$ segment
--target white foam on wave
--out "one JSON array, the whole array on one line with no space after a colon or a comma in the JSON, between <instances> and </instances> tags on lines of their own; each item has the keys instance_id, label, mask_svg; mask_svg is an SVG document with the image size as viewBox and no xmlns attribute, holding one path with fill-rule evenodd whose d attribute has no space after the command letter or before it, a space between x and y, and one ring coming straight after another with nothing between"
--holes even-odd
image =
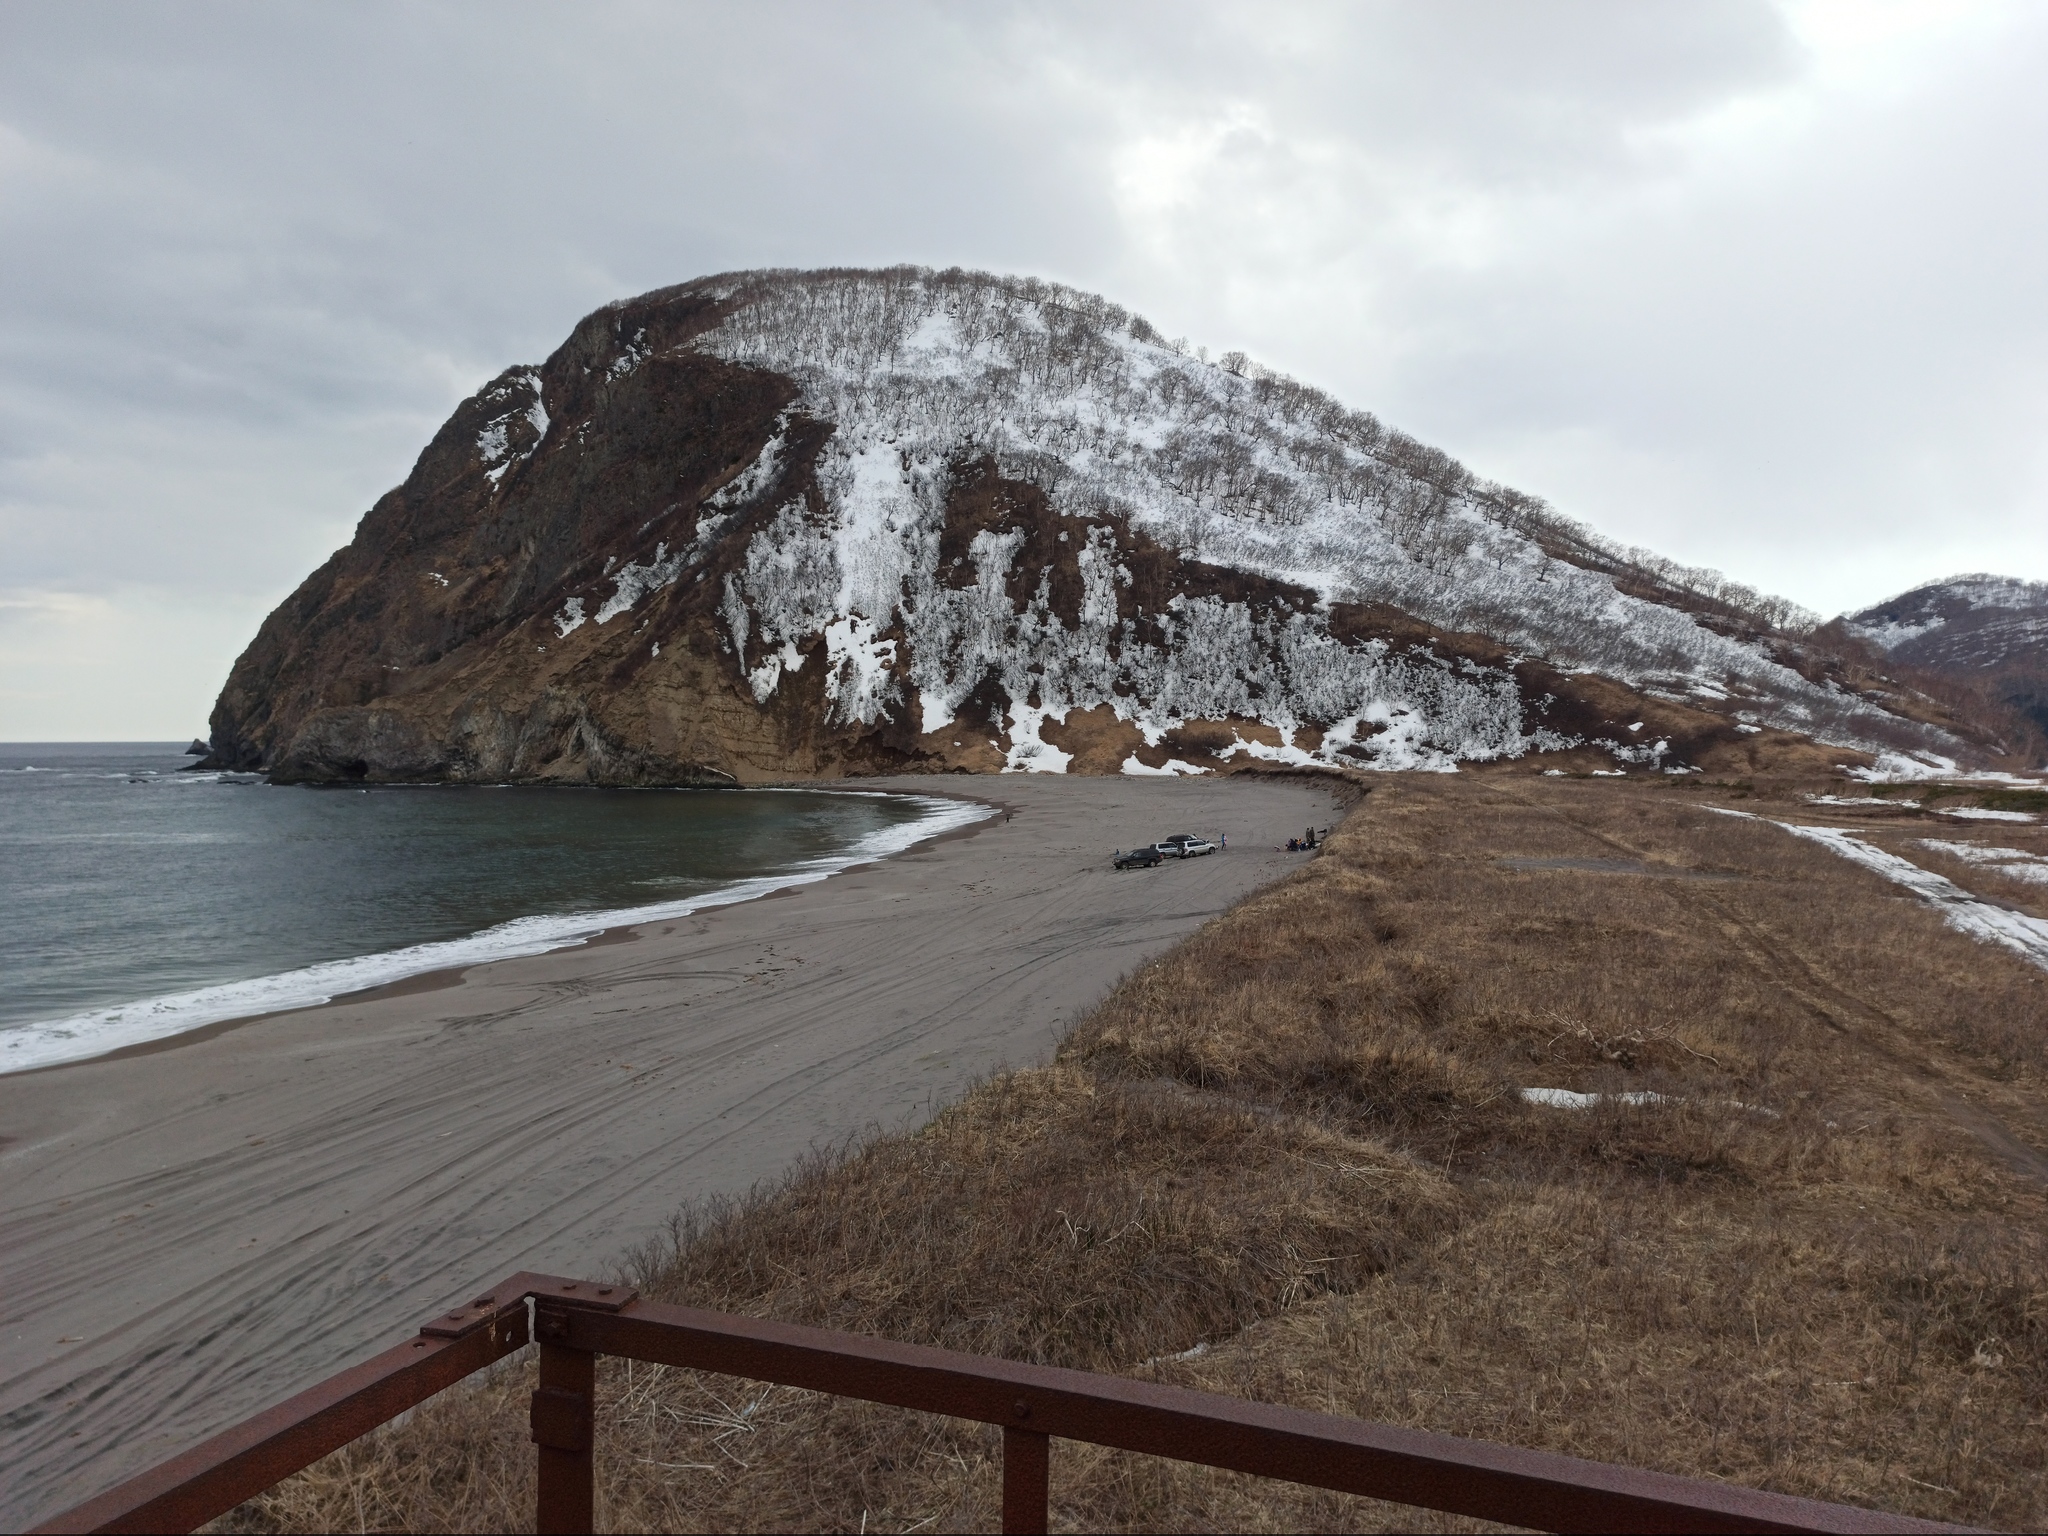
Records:
<instances>
[{"instance_id":1,"label":"white foam on wave","mask_svg":"<svg viewBox=\"0 0 2048 1536\"><path fill-rule=\"evenodd\" d=\"M209 986L0 1031L0 1074L84 1059L229 1020L317 1006L340 996L434 971L531 956L582 943L610 928L667 920L823 880L854 865L893 855L929 838L974 824L996 813L986 804L915 795L890 797L908 800L926 813L916 821L872 832L843 852L675 900L626 908L523 917L459 939L430 942L364 956L325 962L269 976Z\"/></svg>"}]
</instances>

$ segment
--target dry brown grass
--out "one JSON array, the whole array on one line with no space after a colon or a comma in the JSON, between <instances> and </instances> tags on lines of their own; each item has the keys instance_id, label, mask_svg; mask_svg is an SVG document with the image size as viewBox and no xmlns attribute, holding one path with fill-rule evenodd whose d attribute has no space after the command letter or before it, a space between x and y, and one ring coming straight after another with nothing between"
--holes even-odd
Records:
<instances>
[{"instance_id":1,"label":"dry brown grass","mask_svg":"<svg viewBox=\"0 0 2048 1536\"><path fill-rule=\"evenodd\" d=\"M1962 858L1945 846L1967 842L2048 856L2048 838L2035 828L2014 829L2004 828L1990 835L1959 833L1952 827L1915 827L1908 837L1897 834L1872 840L1940 874L1974 894L2028 915L2048 919L2048 881L2011 877L1998 867ZM1927 846L1927 841L1943 846Z\"/></svg>"},{"instance_id":2,"label":"dry brown grass","mask_svg":"<svg viewBox=\"0 0 2048 1536\"><path fill-rule=\"evenodd\" d=\"M2029 1529L2048 1520L2048 1310L2043 1189L1958 1119L1959 1104L2048 1149L2042 1089L2048 977L1961 936L1875 878L1773 828L1702 813L1704 793L1523 775L1387 780L1299 875L1258 895L1122 984L1047 1068L990 1082L924 1129L819 1158L745 1200L695 1208L628 1266L644 1289L669 1299L1034 1360L1143 1375L1239 1394L1944 1518ZM610 1362L601 1371L600 1520L615 1529L960 1529L994 1525L999 1474L992 1431L747 1383ZM526 1366L456 1391L236 1512L228 1528L522 1529L531 1518L531 1454L523 1430ZM1055 1521L1068 1528L1413 1529L1418 1512L1063 1444L1054 1458ZM1665 1103L1570 1112L1524 1103L1521 1087L1657 1091ZM1652 875L1506 868L1509 857L1644 861Z\"/></svg>"}]
</instances>

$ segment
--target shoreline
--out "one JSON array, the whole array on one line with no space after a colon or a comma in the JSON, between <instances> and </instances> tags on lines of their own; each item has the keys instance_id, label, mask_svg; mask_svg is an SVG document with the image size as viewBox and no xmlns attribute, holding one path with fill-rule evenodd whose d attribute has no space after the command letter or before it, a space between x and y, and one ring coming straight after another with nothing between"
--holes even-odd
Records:
<instances>
[{"instance_id":1,"label":"shoreline","mask_svg":"<svg viewBox=\"0 0 2048 1536\"><path fill-rule=\"evenodd\" d=\"M748 786L747 791L866 794L902 799L947 800L986 807L988 814L820 874L803 868L728 882L692 898L593 915L616 919L585 933L571 933L540 949L518 950L427 967L306 1002L219 1017L82 1054L16 1067L5 1065L5 1047L0 1045L0 1080L52 1072L93 1062L152 1055L265 1021L456 986L476 968L546 954L628 941L639 927L784 895L951 838L965 836L1011 812L1003 802L954 790L845 789L804 784ZM577 913L529 913L453 939L434 940L107 1006L71 1018L84 1018L175 1003L219 990L288 982L333 966L375 965L419 949L438 949L477 944L520 923L575 923ZM70 1023L70 1019L27 1022L0 1032L46 1030ZM768 887L735 896L731 893L763 884Z\"/></svg>"},{"instance_id":2,"label":"shoreline","mask_svg":"<svg viewBox=\"0 0 2048 1536\"><path fill-rule=\"evenodd\" d=\"M658 1234L684 1205L743 1193L812 1150L883 1128L915 1128L979 1079L1040 1062L1120 978L1302 862L1275 847L1304 824L1332 821L1341 787L1260 776L1228 779L1017 778L1000 785L1000 811L928 836L893 856L759 898L613 929L616 938L470 966L455 976L249 1020L170 1048L0 1076L0 1325L0 1527L58 1510L371 1352L477 1286L515 1268L591 1272ZM1229 832L1229 853L1114 873L1107 852L1146 829ZM932 786L920 778L867 781L860 791L937 793L988 807L988 784Z\"/></svg>"}]
</instances>

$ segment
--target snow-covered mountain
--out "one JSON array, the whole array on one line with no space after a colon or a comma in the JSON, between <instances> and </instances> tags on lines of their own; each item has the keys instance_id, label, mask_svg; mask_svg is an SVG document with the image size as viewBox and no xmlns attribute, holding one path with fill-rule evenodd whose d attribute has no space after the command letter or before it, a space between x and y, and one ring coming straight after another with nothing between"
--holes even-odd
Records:
<instances>
[{"instance_id":1,"label":"snow-covered mountain","mask_svg":"<svg viewBox=\"0 0 2048 1536\"><path fill-rule=\"evenodd\" d=\"M543 366L511 369L457 410L406 481L367 514L355 538L273 615L232 674L214 718L214 760L300 777L584 778L623 782L752 779L897 767L1164 772L1207 769L1245 758L1420 769L1591 746L1623 762L1671 768L1772 725L1849 747L1959 748L1938 716L1844 681L1804 614L1713 577L1605 544L1532 499L1477 479L1446 456L1236 354L1211 361L1107 300L1032 280L899 269L881 272L747 273L704 279L599 310Z\"/></svg>"},{"instance_id":2,"label":"snow-covered mountain","mask_svg":"<svg viewBox=\"0 0 2048 1536\"><path fill-rule=\"evenodd\" d=\"M2048 736L2048 583L1978 573L1924 585L1844 619L1849 631L1898 664L1977 689L2029 720L2042 736Z\"/></svg>"},{"instance_id":3,"label":"snow-covered mountain","mask_svg":"<svg viewBox=\"0 0 2048 1536\"><path fill-rule=\"evenodd\" d=\"M1844 622L1856 634L1889 656L1924 666L2001 666L2015 659L2048 653L2048 584L1978 573L1921 586L1849 617Z\"/></svg>"}]
</instances>

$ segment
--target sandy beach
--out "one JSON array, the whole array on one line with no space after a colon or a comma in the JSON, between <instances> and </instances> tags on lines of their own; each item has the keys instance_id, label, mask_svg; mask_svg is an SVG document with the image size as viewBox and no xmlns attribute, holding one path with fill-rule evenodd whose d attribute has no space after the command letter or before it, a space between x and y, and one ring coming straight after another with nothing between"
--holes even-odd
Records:
<instances>
[{"instance_id":1,"label":"sandy beach","mask_svg":"<svg viewBox=\"0 0 2048 1536\"><path fill-rule=\"evenodd\" d=\"M137 1051L0 1079L0 1524L41 1517L400 1337L452 1299L518 1267L595 1275L690 1200L746 1190L813 1146L921 1121L978 1076L1047 1059L1061 1033L1127 971L1299 861L1279 848L1302 827L1334 820L1332 794L1308 782L1271 779L1006 778L861 780L861 787L964 794L1003 810L971 831L783 895L606 936L585 946L438 976L322 1007L206 1030ZM1109 850L1174 830L1229 833L1229 853L1121 875L1109 870Z\"/></svg>"}]
</instances>

